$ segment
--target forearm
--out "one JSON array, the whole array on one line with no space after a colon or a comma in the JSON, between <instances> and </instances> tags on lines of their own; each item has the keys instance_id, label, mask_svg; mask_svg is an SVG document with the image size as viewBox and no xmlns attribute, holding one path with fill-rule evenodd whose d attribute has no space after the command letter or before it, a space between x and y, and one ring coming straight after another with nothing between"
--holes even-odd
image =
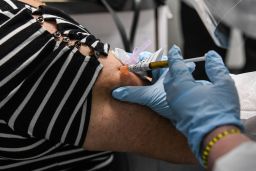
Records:
<instances>
[{"instance_id":1,"label":"forearm","mask_svg":"<svg viewBox=\"0 0 256 171\"><path fill-rule=\"evenodd\" d=\"M240 145L245 142L247 142L251 140L243 134L233 134L225 137L220 140L214 145L213 146L210 152L208 160L208 169L211 170L212 170L213 167L215 162L222 156L233 150ZM229 130L234 128L239 129L234 126L222 126L218 128L217 128L207 135L203 142L204 144L203 146L205 147L209 141L213 139L218 134L226 130Z\"/></svg>"}]
</instances>

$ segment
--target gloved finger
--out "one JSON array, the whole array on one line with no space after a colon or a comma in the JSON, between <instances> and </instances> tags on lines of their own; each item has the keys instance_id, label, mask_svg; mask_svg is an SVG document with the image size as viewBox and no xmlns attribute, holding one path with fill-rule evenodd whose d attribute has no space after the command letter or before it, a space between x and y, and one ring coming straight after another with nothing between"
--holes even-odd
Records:
<instances>
[{"instance_id":1,"label":"gloved finger","mask_svg":"<svg viewBox=\"0 0 256 171\"><path fill-rule=\"evenodd\" d=\"M155 83L165 72L166 71L170 70L168 68L164 68L162 69L156 69L152 71L152 76L153 78L152 83ZM190 63L186 63L186 64L188 68L190 73L192 73L195 69L196 66L194 62L188 62Z\"/></svg>"},{"instance_id":2,"label":"gloved finger","mask_svg":"<svg viewBox=\"0 0 256 171\"><path fill-rule=\"evenodd\" d=\"M170 69L167 68L159 68L161 69L156 69L152 70L153 82L153 83L157 81L165 72L166 71ZM190 73L194 72L196 66L194 62L190 62L186 63L186 64ZM168 60L168 59L169 58L165 59Z\"/></svg>"},{"instance_id":3,"label":"gloved finger","mask_svg":"<svg viewBox=\"0 0 256 171\"><path fill-rule=\"evenodd\" d=\"M152 70L152 82L154 83L162 76L165 71L170 70L167 68L158 68L160 69L156 69ZM163 61L169 60L168 59L168 57L164 55L161 57L162 62Z\"/></svg>"},{"instance_id":4,"label":"gloved finger","mask_svg":"<svg viewBox=\"0 0 256 171\"><path fill-rule=\"evenodd\" d=\"M143 105L146 105L146 102L150 100L148 96L145 96L146 92L146 91L148 87L144 86L127 86L125 87L121 87L116 89L112 91L112 96L116 99L121 100L119 101L124 101L128 102L135 103Z\"/></svg>"},{"instance_id":5,"label":"gloved finger","mask_svg":"<svg viewBox=\"0 0 256 171\"><path fill-rule=\"evenodd\" d=\"M168 54L168 61L170 73L172 78L173 78L177 81L186 80L193 80L193 78L189 70L189 69L185 63L184 64L183 58L181 54L180 48L175 45L171 48L171 49Z\"/></svg>"},{"instance_id":6,"label":"gloved finger","mask_svg":"<svg viewBox=\"0 0 256 171\"><path fill-rule=\"evenodd\" d=\"M229 72L224 63L220 55L218 54L214 51L209 51L206 55L206 62L205 67L207 75L212 82L215 83L219 81L222 81L224 77L225 78L230 77Z\"/></svg>"},{"instance_id":7,"label":"gloved finger","mask_svg":"<svg viewBox=\"0 0 256 171\"><path fill-rule=\"evenodd\" d=\"M190 62L186 63L186 64L188 68L190 73L194 73L192 72L194 71L196 66L194 62Z\"/></svg>"},{"instance_id":8,"label":"gloved finger","mask_svg":"<svg viewBox=\"0 0 256 171\"><path fill-rule=\"evenodd\" d=\"M140 53L138 59L140 60L138 61L142 61L148 58L152 55L152 53L147 51L144 51Z\"/></svg>"},{"instance_id":9,"label":"gloved finger","mask_svg":"<svg viewBox=\"0 0 256 171\"><path fill-rule=\"evenodd\" d=\"M141 52L138 56L138 61L142 61L148 58L152 55L152 53L147 51L145 51ZM129 56L130 58L132 55L132 53L127 52L127 53Z\"/></svg>"},{"instance_id":10,"label":"gloved finger","mask_svg":"<svg viewBox=\"0 0 256 171\"><path fill-rule=\"evenodd\" d=\"M152 70L152 83L155 83L158 79L159 81L160 77L162 77L164 73L168 71L170 69L166 68L162 68L160 69L156 69Z\"/></svg>"}]
</instances>

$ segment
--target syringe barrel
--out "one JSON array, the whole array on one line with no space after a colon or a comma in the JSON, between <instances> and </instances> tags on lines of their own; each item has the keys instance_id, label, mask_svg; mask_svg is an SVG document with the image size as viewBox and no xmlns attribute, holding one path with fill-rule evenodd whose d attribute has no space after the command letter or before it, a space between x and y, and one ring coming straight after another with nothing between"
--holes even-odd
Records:
<instances>
[{"instance_id":1,"label":"syringe barrel","mask_svg":"<svg viewBox=\"0 0 256 171\"><path fill-rule=\"evenodd\" d=\"M151 70L149 66L149 63L139 63L137 64L136 64L128 66L129 71L136 72L146 71Z\"/></svg>"}]
</instances>

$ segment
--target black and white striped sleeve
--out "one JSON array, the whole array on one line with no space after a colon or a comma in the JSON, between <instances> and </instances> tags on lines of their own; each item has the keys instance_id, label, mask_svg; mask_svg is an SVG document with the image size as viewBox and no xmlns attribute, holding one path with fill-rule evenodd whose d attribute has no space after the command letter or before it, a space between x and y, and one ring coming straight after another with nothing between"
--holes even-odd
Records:
<instances>
[{"instance_id":1,"label":"black and white striped sleeve","mask_svg":"<svg viewBox=\"0 0 256 171\"><path fill-rule=\"evenodd\" d=\"M95 57L84 56L75 48L70 48L64 43L57 44L51 34L42 28L40 24L36 23L28 9L23 9L1 25L0 30L0 93L0 119L4 120L10 128L17 132L41 139L46 139L52 142L70 144L78 146L82 146L87 132L89 122L92 96L92 88L100 71L102 66Z\"/></svg>"}]
</instances>

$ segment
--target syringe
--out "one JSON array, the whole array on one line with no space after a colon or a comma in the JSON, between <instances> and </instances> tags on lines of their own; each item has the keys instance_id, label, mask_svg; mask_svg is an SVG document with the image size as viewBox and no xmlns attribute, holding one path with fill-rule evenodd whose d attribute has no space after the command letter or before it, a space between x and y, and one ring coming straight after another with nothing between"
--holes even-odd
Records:
<instances>
[{"instance_id":1,"label":"syringe","mask_svg":"<svg viewBox=\"0 0 256 171\"><path fill-rule=\"evenodd\" d=\"M164 61L158 61L147 63L139 63L131 65L128 66L129 71L134 72L148 71L153 69L166 68L168 67L168 61L166 60ZM205 56L201 57L199 57L187 59L184 60L185 63L192 62L196 62L205 61Z\"/></svg>"}]
</instances>

